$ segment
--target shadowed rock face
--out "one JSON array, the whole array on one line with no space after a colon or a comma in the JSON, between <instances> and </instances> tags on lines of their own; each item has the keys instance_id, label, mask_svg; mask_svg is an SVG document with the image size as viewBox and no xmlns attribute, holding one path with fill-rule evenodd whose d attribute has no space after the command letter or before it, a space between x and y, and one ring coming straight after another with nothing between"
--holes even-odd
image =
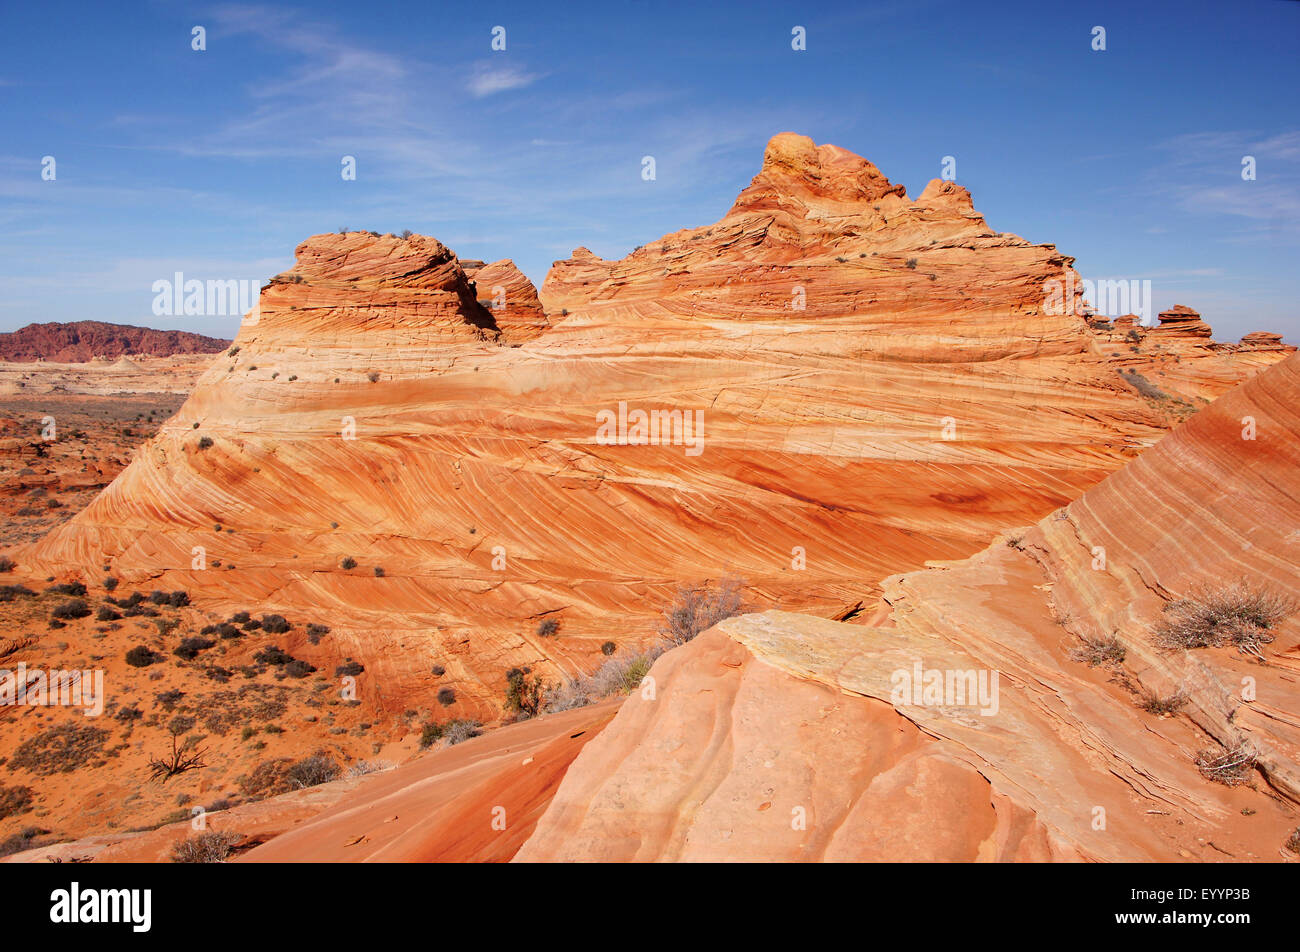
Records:
<instances>
[{"instance_id":1,"label":"shadowed rock face","mask_svg":"<svg viewBox=\"0 0 1300 952\"><path fill-rule=\"evenodd\" d=\"M1293 356L1230 393L1067 507L967 560L891 578L884 585L890 611L869 628L776 611L730 619L655 664L653 698L633 694L610 724L575 760L536 830L517 855L520 860L1056 859L1135 860L1277 860L1299 801L1300 613L1276 626L1263 663L1228 646L1187 651L1160 649L1154 638L1169 600L1235 580L1300 601L1300 494L1300 357ZM999 672L994 705L896 692L919 663L925 671ZM1193 765L1198 750L1249 744L1259 766L1240 787L1212 783ZM1122 664L1093 669L1069 656L1084 639L1114 635L1126 648ZM1179 717L1157 716L1137 704L1142 691L1186 697ZM1245 419L1254 421L1254 439L1242 438Z\"/></svg>"},{"instance_id":2,"label":"shadowed rock face","mask_svg":"<svg viewBox=\"0 0 1300 952\"><path fill-rule=\"evenodd\" d=\"M126 584L184 590L211 611L264 610L329 620L331 637L314 646L295 630L281 647L327 671L349 657L364 663L363 704L399 712L446 684L462 699L455 713L489 720L499 713L506 669L533 664L544 678L596 667L602 642L644 642L679 583L730 574L748 580L753 602L837 616L872 598L882 576L978 551L997 531L1038 518L1094 485L1178 421L1173 402L1188 412L1286 353L1193 345L1112 357L1081 316L1043 314L1043 283L1071 276L1070 259L1053 248L990 230L961 187L936 181L913 203L861 157L785 134L770 143L760 173L718 224L665 237L614 263L585 252L554 266L535 305L528 285L508 261L467 266L435 239L321 234L301 244L294 268L272 280L231 350L215 361L179 413L85 512L32 548L15 554L23 571L110 570ZM609 442L600 421L637 410L675 413L656 442ZM1119 367L1141 370L1164 398L1148 397ZM504 313L482 305L496 285L506 289ZM558 639L537 634L541 616L560 619ZM193 569L196 546L223 566ZM448 669L435 685L431 665Z\"/></svg>"},{"instance_id":3,"label":"shadowed rock face","mask_svg":"<svg viewBox=\"0 0 1300 952\"><path fill-rule=\"evenodd\" d=\"M0 361L16 361L21 362L41 360L64 363L86 362L96 358L116 358L128 355L171 356L179 354L215 353L229 346L229 341L177 330L164 330L94 321L32 324L12 332L0 333Z\"/></svg>"},{"instance_id":4,"label":"shadowed rock face","mask_svg":"<svg viewBox=\"0 0 1300 952\"><path fill-rule=\"evenodd\" d=\"M474 282L479 300L486 301L506 343L517 344L533 339L548 329L550 323L532 284L509 258L485 265L481 262L462 262L466 276Z\"/></svg>"}]
</instances>

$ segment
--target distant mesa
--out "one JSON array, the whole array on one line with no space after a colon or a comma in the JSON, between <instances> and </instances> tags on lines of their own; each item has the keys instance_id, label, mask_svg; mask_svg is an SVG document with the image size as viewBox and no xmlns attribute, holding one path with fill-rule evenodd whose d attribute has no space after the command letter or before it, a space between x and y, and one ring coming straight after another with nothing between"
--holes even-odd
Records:
<instances>
[{"instance_id":1,"label":"distant mesa","mask_svg":"<svg viewBox=\"0 0 1300 952\"><path fill-rule=\"evenodd\" d=\"M13 332L0 333L0 361L31 362L43 360L55 363L86 363L101 357L112 360L125 356L171 356L181 354L215 353L230 347L230 341L177 330L165 330L95 321L33 323Z\"/></svg>"}]
</instances>

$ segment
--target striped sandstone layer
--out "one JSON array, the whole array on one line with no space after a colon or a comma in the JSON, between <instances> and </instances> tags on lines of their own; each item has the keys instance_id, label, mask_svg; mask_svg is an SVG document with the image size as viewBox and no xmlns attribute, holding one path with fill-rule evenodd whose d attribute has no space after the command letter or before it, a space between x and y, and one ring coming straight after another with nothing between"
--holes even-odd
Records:
<instances>
[{"instance_id":1,"label":"striped sandstone layer","mask_svg":"<svg viewBox=\"0 0 1300 952\"><path fill-rule=\"evenodd\" d=\"M509 667L532 664L546 678L597 666L601 644L644 642L679 583L734 574L748 581L752 602L839 617L872 600L884 575L979 551L998 531L1036 519L1082 493L1160 437L1179 417L1286 352L1199 348L1124 367L1179 367L1194 389L1151 371L1164 400L1142 395L1081 316L1043 314L1043 284L1072 276L1071 260L1053 248L990 229L959 185L934 181L915 202L863 158L786 133L770 142L759 174L718 224L668 236L614 263L586 253L556 264L541 290L542 315L508 261L466 268L446 246L425 236L317 235L300 245L294 268L273 280L228 353L215 361L181 410L87 509L35 546L13 553L23 572L90 575L106 565L129 586L183 590L214 614L250 609L329 620L331 636L314 645L296 628L281 647L327 671L348 657L365 664L361 701L391 713L424 703L441 686L457 691L456 715L497 716ZM616 444L602 438L601 418L657 409L703 425L655 444ZM541 618L560 621L558 638L539 635Z\"/></svg>"},{"instance_id":2,"label":"striped sandstone layer","mask_svg":"<svg viewBox=\"0 0 1300 952\"><path fill-rule=\"evenodd\" d=\"M1261 662L1228 646L1187 651L1159 648L1154 637L1170 600L1236 580L1300 601L1300 357L1293 356L1218 401L1069 506L964 561L894 577L884 583L890 611L869 628L776 611L734 618L660 660L652 670L654 697L636 693L575 760L518 860L1278 860L1300 805L1300 613L1279 624ZM998 672L998 690L991 704L895 692L919 665L923 671ZM1238 787L1214 783L1194 766L1200 750L1250 748L1258 765ZM1125 646L1123 665L1092 668L1070 656L1083 640L1113 636ZM1186 699L1173 717L1149 713L1137 704L1143 691ZM1254 439L1242 438L1246 419L1254 424Z\"/></svg>"}]
</instances>

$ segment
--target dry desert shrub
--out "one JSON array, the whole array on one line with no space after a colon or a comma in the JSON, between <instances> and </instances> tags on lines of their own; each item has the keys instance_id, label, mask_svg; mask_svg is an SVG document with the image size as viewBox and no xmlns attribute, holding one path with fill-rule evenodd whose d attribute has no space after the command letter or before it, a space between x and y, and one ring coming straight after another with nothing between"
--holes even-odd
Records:
<instances>
[{"instance_id":1,"label":"dry desert shrub","mask_svg":"<svg viewBox=\"0 0 1300 952\"><path fill-rule=\"evenodd\" d=\"M1196 764L1202 775L1208 779L1229 786L1236 786L1244 783L1255 765L1255 752L1245 741L1238 741L1229 747L1213 748L1201 751L1196 758Z\"/></svg>"},{"instance_id":2,"label":"dry desert shrub","mask_svg":"<svg viewBox=\"0 0 1300 952\"><path fill-rule=\"evenodd\" d=\"M182 840L175 844L171 853L171 862L176 863L223 863L229 856L233 846L243 838L239 833L210 831Z\"/></svg>"},{"instance_id":3,"label":"dry desert shrub","mask_svg":"<svg viewBox=\"0 0 1300 952\"><path fill-rule=\"evenodd\" d=\"M1169 395L1154 385L1143 375L1135 370L1121 368L1118 372L1124 381L1134 388L1142 397L1153 400L1166 400L1170 399Z\"/></svg>"},{"instance_id":4,"label":"dry desert shrub","mask_svg":"<svg viewBox=\"0 0 1300 952\"><path fill-rule=\"evenodd\" d=\"M1252 586L1242 579L1216 588L1203 586L1192 591L1187 597L1170 602L1164 607L1165 616L1157 627L1155 638L1158 645L1170 649L1189 649L1235 645L1240 652L1262 657L1260 646L1275 640L1270 630L1296 610L1295 602L1285 595Z\"/></svg>"},{"instance_id":5,"label":"dry desert shrub","mask_svg":"<svg viewBox=\"0 0 1300 952\"><path fill-rule=\"evenodd\" d=\"M311 756L295 762L288 758L276 758L260 762L248 776L239 779L241 789L249 798L263 798L322 784L338 778L342 772L337 764L323 751L319 751Z\"/></svg>"},{"instance_id":6,"label":"dry desert shrub","mask_svg":"<svg viewBox=\"0 0 1300 952\"><path fill-rule=\"evenodd\" d=\"M179 717L174 719L171 734L172 745L170 753L150 759L149 766L150 779L161 783L189 771L203 768L206 764L203 759L207 750L191 743L191 738L181 744L178 736L194 724L192 718Z\"/></svg>"},{"instance_id":7,"label":"dry desert shrub","mask_svg":"<svg viewBox=\"0 0 1300 952\"><path fill-rule=\"evenodd\" d=\"M680 588L674 601L663 613L664 619L659 628L659 634L673 645L685 644L720 621L743 613L744 607L741 581L733 579L723 579L716 588L707 584Z\"/></svg>"},{"instance_id":8,"label":"dry desert shrub","mask_svg":"<svg viewBox=\"0 0 1300 952\"><path fill-rule=\"evenodd\" d=\"M15 786L11 787L0 784L0 820L21 814L30 810L32 802L32 790L25 786Z\"/></svg>"},{"instance_id":9,"label":"dry desert shrub","mask_svg":"<svg viewBox=\"0 0 1300 952\"><path fill-rule=\"evenodd\" d=\"M538 677L531 677L531 668L511 668L507 673L507 686L505 704L507 711L521 719L535 716L541 712L545 687Z\"/></svg>"},{"instance_id":10,"label":"dry desert shrub","mask_svg":"<svg viewBox=\"0 0 1300 952\"><path fill-rule=\"evenodd\" d=\"M0 587L0 603L5 603L13 601L18 597L29 598L35 598L37 593L23 585L7 584Z\"/></svg>"},{"instance_id":11,"label":"dry desert shrub","mask_svg":"<svg viewBox=\"0 0 1300 952\"><path fill-rule=\"evenodd\" d=\"M355 778L392 769L396 766L392 761L384 760L363 760L350 765L346 772L346 777Z\"/></svg>"},{"instance_id":12,"label":"dry desert shrub","mask_svg":"<svg viewBox=\"0 0 1300 952\"><path fill-rule=\"evenodd\" d=\"M110 734L105 729L69 723L47 729L26 740L16 749L7 766L11 769L26 769L39 776L49 776L58 772L70 773L103 757L103 746Z\"/></svg>"},{"instance_id":13,"label":"dry desert shrub","mask_svg":"<svg viewBox=\"0 0 1300 952\"><path fill-rule=\"evenodd\" d=\"M33 826L24 829L20 832L0 841L0 858L18 853L44 845L39 839L50 831Z\"/></svg>"},{"instance_id":14,"label":"dry desert shrub","mask_svg":"<svg viewBox=\"0 0 1300 952\"><path fill-rule=\"evenodd\" d=\"M590 676L569 679L549 689L542 704L542 712L549 713L563 711L581 707L617 693L629 693L637 688L656 660L666 649L662 646L654 646L643 652L628 652L610 658Z\"/></svg>"},{"instance_id":15,"label":"dry desert shrub","mask_svg":"<svg viewBox=\"0 0 1300 952\"><path fill-rule=\"evenodd\" d=\"M1071 660L1086 663L1091 667L1110 664L1119 665L1125 660L1126 652L1121 642L1113 635L1111 636L1094 638L1082 637L1082 644L1069 652Z\"/></svg>"},{"instance_id":16,"label":"dry desert shrub","mask_svg":"<svg viewBox=\"0 0 1300 952\"><path fill-rule=\"evenodd\" d=\"M627 694L638 687L659 656L672 647L687 643L722 620L745 612L741 581L726 578L716 586L707 584L681 587L671 605L664 609L658 632L665 642L641 652L612 653L617 650L613 642L602 644L602 654L611 655L593 674L567 680L544 690L538 712L550 713L581 707L617 693Z\"/></svg>"},{"instance_id":17,"label":"dry desert shrub","mask_svg":"<svg viewBox=\"0 0 1300 952\"><path fill-rule=\"evenodd\" d=\"M464 741L481 734L481 724L477 721L470 719L455 719L447 722L430 722L424 725L420 743L422 749L427 748L440 741L444 741L447 746L453 746Z\"/></svg>"},{"instance_id":18,"label":"dry desert shrub","mask_svg":"<svg viewBox=\"0 0 1300 952\"><path fill-rule=\"evenodd\" d=\"M79 598L75 598L61 603L52 610L51 617L62 620L78 619L91 615L91 610L85 601Z\"/></svg>"},{"instance_id":19,"label":"dry desert shrub","mask_svg":"<svg viewBox=\"0 0 1300 952\"><path fill-rule=\"evenodd\" d=\"M1147 688L1139 688L1138 693L1138 706L1146 712L1157 715L1174 715L1186 704L1187 697L1184 691L1180 690L1170 695L1162 695L1158 692Z\"/></svg>"},{"instance_id":20,"label":"dry desert shrub","mask_svg":"<svg viewBox=\"0 0 1300 952\"><path fill-rule=\"evenodd\" d=\"M322 784L337 779L341 772L337 764L322 751L290 765L286 777L290 789L302 789Z\"/></svg>"},{"instance_id":21,"label":"dry desert shrub","mask_svg":"<svg viewBox=\"0 0 1300 952\"><path fill-rule=\"evenodd\" d=\"M284 792L289 789L287 778L288 771L293 762L290 758L276 758L259 762L250 774L238 780L243 793L250 798L261 798Z\"/></svg>"}]
</instances>

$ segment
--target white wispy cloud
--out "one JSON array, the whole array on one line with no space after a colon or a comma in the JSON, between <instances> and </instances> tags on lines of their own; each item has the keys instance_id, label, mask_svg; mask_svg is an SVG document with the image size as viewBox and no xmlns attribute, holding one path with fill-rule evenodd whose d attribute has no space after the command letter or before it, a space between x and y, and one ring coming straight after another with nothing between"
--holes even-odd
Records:
<instances>
[{"instance_id":1,"label":"white wispy cloud","mask_svg":"<svg viewBox=\"0 0 1300 952\"><path fill-rule=\"evenodd\" d=\"M1242 223L1226 240L1274 240L1283 233L1296 233L1300 217L1300 186L1296 180L1300 169L1300 130L1290 130L1263 136L1246 130L1196 132L1178 136L1156 145L1165 157L1149 174L1153 192L1169 196L1183 211L1198 215L1219 215ZM1242 179L1242 163L1248 155L1256 160L1256 179Z\"/></svg>"},{"instance_id":2,"label":"white wispy cloud","mask_svg":"<svg viewBox=\"0 0 1300 952\"><path fill-rule=\"evenodd\" d=\"M514 89L525 88L541 78L540 74L526 72L522 69L511 65L492 67L480 63L467 85L469 92L476 98L482 98L496 93Z\"/></svg>"}]
</instances>

